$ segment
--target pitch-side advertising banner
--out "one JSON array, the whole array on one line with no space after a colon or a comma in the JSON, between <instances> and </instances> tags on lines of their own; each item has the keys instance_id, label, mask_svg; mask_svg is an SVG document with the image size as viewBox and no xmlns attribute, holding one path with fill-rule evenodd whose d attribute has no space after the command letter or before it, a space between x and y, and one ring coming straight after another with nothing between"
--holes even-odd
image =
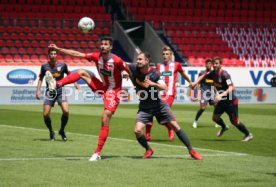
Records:
<instances>
[{"instance_id":1,"label":"pitch-side advertising banner","mask_svg":"<svg viewBox=\"0 0 276 187\"><path fill-rule=\"evenodd\" d=\"M270 87L270 81L273 75L276 71L276 68L223 68L228 71L231 76L233 82L236 87ZM0 66L0 86L36 86L40 70L40 66ZM198 77L199 72L205 68L199 67L184 67L186 74L190 77L191 81L195 81ZM94 73L98 76L98 73L95 66L84 66L80 68L82 68ZM179 84L183 86L188 86L184 79L179 77ZM77 71L80 67L75 66L69 66L69 70L73 71ZM130 81L123 80L123 86L127 86L127 87L132 85ZM81 79L78 84L85 84Z\"/></svg>"},{"instance_id":2,"label":"pitch-side advertising banner","mask_svg":"<svg viewBox=\"0 0 276 187\"><path fill-rule=\"evenodd\" d=\"M1 95L0 100L0 104L42 104L46 96L49 99L53 99L56 97L48 97L45 93L45 86L41 90L41 96L40 100L36 100L36 87L26 86L17 87L9 86L4 87L0 87L0 91ZM263 104L276 103L276 88L264 88L244 87L240 87L235 89L235 96L239 99L239 103L250 104ZM90 88L86 86L83 86L78 90L71 86L69 87L64 87L65 94L64 95L68 100L69 104L102 104L103 102L101 97L99 94L92 92ZM194 99L193 95L189 88L185 87L178 87L177 92L174 103L177 104L196 104L200 101ZM136 104L140 101L133 87L124 87L120 93L121 104ZM108 99L114 99L113 97Z\"/></svg>"}]
</instances>

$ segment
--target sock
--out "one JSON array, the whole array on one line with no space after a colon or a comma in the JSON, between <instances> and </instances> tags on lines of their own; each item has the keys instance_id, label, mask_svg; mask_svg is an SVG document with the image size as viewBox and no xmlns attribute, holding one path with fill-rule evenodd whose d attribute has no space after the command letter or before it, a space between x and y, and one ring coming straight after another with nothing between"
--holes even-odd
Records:
<instances>
[{"instance_id":1,"label":"sock","mask_svg":"<svg viewBox=\"0 0 276 187\"><path fill-rule=\"evenodd\" d=\"M240 124L235 125L239 131L241 131L243 133L247 136L249 135L249 132L245 125L241 122L238 123Z\"/></svg>"},{"instance_id":2,"label":"sock","mask_svg":"<svg viewBox=\"0 0 276 187\"><path fill-rule=\"evenodd\" d=\"M172 130L172 127L167 123L164 125L167 127L168 131Z\"/></svg>"},{"instance_id":3,"label":"sock","mask_svg":"<svg viewBox=\"0 0 276 187\"><path fill-rule=\"evenodd\" d=\"M88 85L92 90L93 91L95 92L97 89L95 85L91 79L91 81L89 85Z\"/></svg>"},{"instance_id":4,"label":"sock","mask_svg":"<svg viewBox=\"0 0 276 187\"><path fill-rule=\"evenodd\" d=\"M49 131L53 131L51 123L51 119L48 115L47 117L44 117L44 120L45 124L49 130Z\"/></svg>"},{"instance_id":5,"label":"sock","mask_svg":"<svg viewBox=\"0 0 276 187\"><path fill-rule=\"evenodd\" d=\"M199 109L196 115L195 121L198 121L199 118L205 110L206 109Z\"/></svg>"},{"instance_id":6,"label":"sock","mask_svg":"<svg viewBox=\"0 0 276 187\"><path fill-rule=\"evenodd\" d=\"M98 145L95 151L95 153L100 153L103 147L108 136L109 130L109 126L107 126L105 125L101 127L101 129L98 140Z\"/></svg>"},{"instance_id":7,"label":"sock","mask_svg":"<svg viewBox=\"0 0 276 187\"><path fill-rule=\"evenodd\" d=\"M143 135L138 138L137 139L141 146L145 148L147 150L150 148L148 144L144 135Z\"/></svg>"},{"instance_id":8,"label":"sock","mask_svg":"<svg viewBox=\"0 0 276 187\"><path fill-rule=\"evenodd\" d=\"M69 116L68 118L68 116L63 114L61 118L61 126L60 131L64 131L66 125L68 121Z\"/></svg>"},{"instance_id":9,"label":"sock","mask_svg":"<svg viewBox=\"0 0 276 187\"><path fill-rule=\"evenodd\" d=\"M73 83L79 80L80 78L80 74L79 76L78 72L74 72L76 73L72 73L62 79L58 81L56 81L56 83L57 87L61 87L65 85Z\"/></svg>"},{"instance_id":10,"label":"sock","mask_svg":"<svg viewBox=\"0 0 276 187\"><path fill-rule=\"evenodd\" d=\"M149 123L147 124L146 125L146 134L150 134L152 126L153 126L153 123Z\"/></svg>"},{"instance_id":11,"label":"sock","mask_svg":"<svg viewBox=\"0 0 276 187\"><path fill-rule=\"evenodd\" d=\"M215 122L223 128L227 127L226 126L223 120L222 119L221 117L218 121Z\"/></svg>"},{"instance_id":12,"label":"sock","mask_svg":"<svg viewBox=\"0 0 276 187\"><path fill-rule=\"evenodd\" d=\"M180 140L185 144L189 151L193 150L192 149L192 147L189 140L187 136L184 132L184 130L183 132L181 128L180 130L176 132L177 135Z\"/></svg>"}]
</instances>

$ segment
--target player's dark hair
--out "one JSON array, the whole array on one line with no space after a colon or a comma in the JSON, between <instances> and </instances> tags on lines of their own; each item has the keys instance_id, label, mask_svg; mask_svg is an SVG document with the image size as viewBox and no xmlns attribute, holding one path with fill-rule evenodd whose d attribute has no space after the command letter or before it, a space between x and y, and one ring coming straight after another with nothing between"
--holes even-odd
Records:
<instances>
[{"instance_id":1,"label":"player's dark hair","mask_svg":"<svg viewBox=\"0 0 276 187\"><path fill-rule=\"evenodd\" d=\"M105 40L109 41L109 42L112 47L113 43L113 38L109 36L105 36L101 38L101 41Z\"/></svg>"},{"instance_id":2,"label":"player's dark hair","mask_svg":"<svg viewBox=\"0 0 276 187\"><path fill-rule=\"evenodd\" d=\"M213 57L212 59L212 63L214 63L217 59L221 65L222 63L222 58L220 57Z\"/></svg>"},{"instance_id":3,"label":"player's dark hair","mask_svg":"<svg viewBox=\"0 0 276 187\"><path fill-rule=\"evenodd\" d=\"M56 51L57 54L59 52L54 48L50 48L52 47L48 48L48 53L49 55L52 51Z\"/></svg>"},{"instance_id":4,"label":"player's dark hair","mask_svg":"<svg viewBox=\"0 0 276 187\"><path fill-rule=\"evenodd\" d=\"M151 58L149 53L147 52L141 52L137 55L143 54L145 58L149 61L149 64L151 62Z\"/></svg>"},{"instance_id":5,"label":"player's dark hair","mask_svg":"<svg viewBox=\"0 0 276 187\"><path fill-rule=\"evenodd\" d=\"M205 64L207 64L211 62L212 64L212 60L210 59L206 59Z\"/></svg>"}]
</instances>

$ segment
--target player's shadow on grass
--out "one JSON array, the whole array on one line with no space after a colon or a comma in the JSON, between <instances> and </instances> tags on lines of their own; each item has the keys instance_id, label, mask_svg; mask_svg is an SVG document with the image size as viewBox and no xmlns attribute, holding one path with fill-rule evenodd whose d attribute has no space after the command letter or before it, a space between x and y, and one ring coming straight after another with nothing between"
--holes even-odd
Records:
<instances>
[{"instance_id":1,"label":"player's shadow on grass","mask_svg":"<svg viewBox=\"0 0 276 187\"><path fill-rule=\"evenodd\" d=\"M171 158L178 159L182 159L184 158L178 157L172 157L174 156L170 157L158 156L153 155L152 157L145 159L144 159L142 155L138 156L129 156L125 155L121 156L115 155L110 155L108 156L102 156L101 160L102 158L102 160L105 159L110 159L114 158L118 159L123 158L135 159L142 160L159 159L164 159Z\"/></svg>"},{"instance_id":2,"label":"player's shadow on grass","mask_svg":"<svg viewBox=\"0 0 276 187\"><path fill-rule=\"evenodd\" d=\"M35 141L44 141L48 142L46 141L53 142L57 141L60 142L67 142L60 139L55 139L55 141L51 141L50 139L44 138L36 138L32 140ZM70 139L71 140L66 140L69 141L74 141Z\"/></svg>"},{"instance_id":3,"label":"player's shadow on grass","mask_svg":"<svg viewBox=\"0 0 276 187\"><path fill-rule=\"evenodd\" d=\"M199 139L202 141L208 141L221 142L236 142L241 140L233 139Z\"/></svg>"},{"instance_id":4,"label":"player's shadow on grass","mask_svg":"<svg viewBox=\"0 0 276 187\"><path fill-rule=\"evenodd\" d=\"M165 142L169 142L169 140L167 139L154 139L148 142L151 143L152 141L152 143Z\"/></svg>"}]
</instances>

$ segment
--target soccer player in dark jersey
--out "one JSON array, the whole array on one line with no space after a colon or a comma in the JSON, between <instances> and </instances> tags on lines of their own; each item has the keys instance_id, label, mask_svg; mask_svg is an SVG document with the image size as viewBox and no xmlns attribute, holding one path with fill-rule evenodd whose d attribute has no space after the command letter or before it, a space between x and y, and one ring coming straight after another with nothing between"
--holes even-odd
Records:
<instances>
[{"instance_id":1,"label":"soccer player in dark jersey","mask_svg":"<svg viewBox=\"0 0 276 187\"><path fill-rule=\"evenodd\" d=\"M138 141L146 150L143 158L149 158L153 154L153 150L149 145L143 132L144 129L147 123L149 123L154 115L158 122L163 125L168 124L173 128L178 137L188 149L191 156L192 157L197 160L202 160L202 157L193 149L189 140L186 134L182 131L180 127L176 121L174 116L170 108L166 102L162 101L159 95L159 91L167 91L167 87L164 81L160 78L160 74L157 70L153 69L149 66L150 62L150 55L147 53L140 53L137 57L137 64L129 64L129 71L130 77L132 81L136 88L137 93L140 98L139 109L137 113L135 129L135 134Z\"/></svg>"},{"instance_id":2,"label":"soccer player in dark jersey","mask_svg":"<svg viewBox=\"0 0 276 187\"><path fill-rule=\"evenodd\" d=\"M69 114L68 104L66 96L64 95L64 91L61 87L54 92L50 92L48 88L48 84L47 83L44 102L43 109L43 113L44 121L50 133L50 140L53 141L55 140L55 134L52 125L50 114L52 107L54 107L55 102L58 102L62 110L61 125L59 132L60 137L61 136L62 140L67 141L67 138L64 131L66 125L67 125ZM56 62L57 56L57 50L56 50L52 48L48 50L49 61L41 66L41 67L36 93L36 97L39 101L41 95L40 91L43 79L46 73L46 72L52 74L52 75L56 80L60 80L64 77L64 73L65 74L69 75L70 73L66 64L61 62ZM75 83L75 86L78 90L79 86Z\"/></svg>"},{"instance_id":3,"label":"soccer player in dark jersey","mask_svg":"<svg viewBox=\"0 0 276 187\"><path fill-rule=\"evenodd\" d=\"M207 72L201 76L193 84L192 82L192 87L196 86L200 82L205 78L213 80L213 85L216 89L217 93L215 97L215 104L216 102L215 109L213 115L213 121L217 123L217 124L221 126L221 130L217 134L218 137L222 136L229 128L224 122L221 116L225 111L227 113L231 122L238 130L244 134L244 138L241 140L246 142L253 139L253 135L251 134L243 123L239 121L238 110L238 99L234 93L234 85L228 72L221 68L222 64L222 59L219 57L215 57L212 59L213 67L213 71Z\"/></svg>"},{"instance_id":4,"label":"soccer player in dark jersey","mask_svg":"<svg viewBox=\"0 0 276 187\"><path fill-rule=\"evenodd\" d=\"M102 114L101 128L98 141L98 145L89 160L90 161L96 161L101 159L100 153L107 139L109 132L109 127L110 121L118 106L120 101L120 94L122 83L122 77L121 72L124 71L128 72L127 66L121 58L116 55L111 53L112 48L113 44L113 39L110 37L102 37L100 47L100 52L87 53L83 53L73 50L61 48L53 44L49 45L49 48L53 48L64 54L85 59L94 63L99 73L101 80L98 79L95 75L90 73L83 69L78 70L78 72L71 74L63 79L56 81L50 76L48 81L50 90L54 90L65 85L78 81L79 79L83 79L92 90L94 92L101 95L103 99L104 103L104 110Z\"/></svg>"},{"instance_id":5,"label":"soccer player in dark jersey","mask_svg":"<svg viewBox=\"0 0 276 187\"><path fill-rule=\"evenodd\" d=\"M209 102L209 105L214 105L214 101L212 98L212 91L211 86L213 81L208 79L204 78L198 85L197 89L198 95L200 99L200 108L197 112L195 119L192 126L194 127L192 128L197 128L199 118L205 110L205 109ZM212 69L212 61L211 59L208 59L205 61L205 65L206 69L201 71L199 74L199 77L211 71Z\"/></svg>"}]
</instances>

